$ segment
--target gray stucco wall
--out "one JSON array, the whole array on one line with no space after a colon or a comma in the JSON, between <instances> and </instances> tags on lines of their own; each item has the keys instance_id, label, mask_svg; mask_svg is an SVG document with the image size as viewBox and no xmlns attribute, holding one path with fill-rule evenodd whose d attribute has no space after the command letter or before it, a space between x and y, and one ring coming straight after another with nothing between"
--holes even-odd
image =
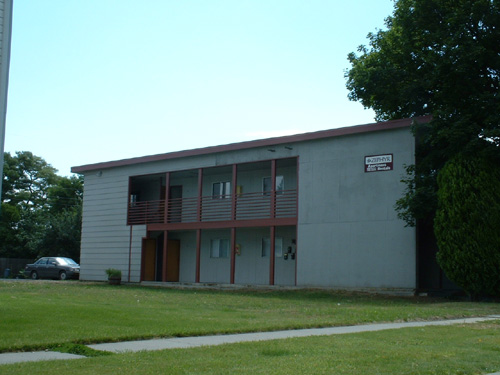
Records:
<instances>
[{"instance_id":1,"label":"gray stucco wall","mask_svg":"<svg viewBox=\"0 0 500 375\"><path fill-rule=\"evenodd\" d=\"M84 210L82 233L81 278L88 280L105 280L104 270L110 267L122 269L124 281L128 279L130 236L130 229L126 224L128 185L130 176L179 171L298 156L299 194L297 249L297 285L303 286L415 288L415 232L413 228L405 228L393 208L404 187L400 182L404 165L413 163L414 139L408 128L398 129L310 141L275 147L272 153L266 147L140 164L85 173ZM249 255L259 251L262 236L268 234L268 229L237 229L237 240L242 246L242 255L236 258L235 282L243 284L267 284L269 276L268 260ZM221 235L215 231L204 231L202 238L201 281L229 283L229 259L209 259L209 240L211 235ZM192 232L173 232L171 238L181 239L180 282L194 282L196 235ZM140 281L141 240L146 234L146 226L133 226L130 281ZM368 173L364 173L364 156L388 153L394 154L394 171ZM295 281L295 261L276 259L275 284L293 285ZM278 228L276 235L284 238L285 249L295 236L295 228ZM260 191L261 177L243 189ZM295 180L285 178L285 189L295 188ZM294 170L286 167L280 173L295 176ZM212 177L203 180L209 190ZM227 179L230 175L216 176L216 180ZM254 174L242 172L241 179ZM220 231L229 238L229 230ZM192 195L186 189L184 197Z\"/></svg>"},{"instance_id":2,"label":"gray stucco wall","mask_svg":"<svg viewBox=\"0 0 500 375\"><path fill-rule=\"evenodd\" d=\"M402 194L404 186L400 181L406 164L412 164L414 159L414 139L408 128L386 132L376 132L317 141L300 145L298 252L298 272L297 281L299 285L346 287L371 287L414 288L416 280L415 268L416 246L414 228L405 228L403 222L398 219L394 207L395 202ZM393 153L394 171L364 173L364 156Z\"/></svg>"}]
</instances>

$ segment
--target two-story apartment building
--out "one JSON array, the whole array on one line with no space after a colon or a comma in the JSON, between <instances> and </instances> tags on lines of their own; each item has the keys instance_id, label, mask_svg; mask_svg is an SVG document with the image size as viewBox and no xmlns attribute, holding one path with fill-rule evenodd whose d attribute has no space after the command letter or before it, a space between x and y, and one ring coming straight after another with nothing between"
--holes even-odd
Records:
<instances>
[{"instance_id":1,"label":"two-story apartment building","mask_svg":"<svg viewBox=\"0 0 500 375\"><path fill-rule=\"evenodd\" d=\"M394 210L395 201L401 196L405 187L400 181L404 174L404 166L415 163L415 140L410 130L411 119L406 119L232 144L74 167L73 172L83 174L85 178L81 254L81 280L104 280L106 268L121 268L124 280L134 282L144 281L265 285L323 286L341 288L399 288L411 290L418 288L418 259L415 228L407 227Z\"/></svg>"}]
</instances>

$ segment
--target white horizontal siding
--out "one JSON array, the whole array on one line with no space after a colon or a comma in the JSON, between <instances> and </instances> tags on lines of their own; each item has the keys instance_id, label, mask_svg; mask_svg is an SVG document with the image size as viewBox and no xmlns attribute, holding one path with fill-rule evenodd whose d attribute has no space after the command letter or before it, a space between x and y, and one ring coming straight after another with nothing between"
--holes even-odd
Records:
<instances>
[{"instance_id":1,"label":"white horizontal siding","mask_svg":"<svg viewBox=\"0 0 500 375\"><path fill-rule=\"evenodd\" d=\"M109 218L114 217L117 215L126 215L127 211L126 209L112 209L105 211L101 208L100 211L97 206L94 210L86 210L86 214L88 215L92 214L92 216L97 218L99 217L104 218L111 217Z\"/></svg>"},{"instance_id":2,"label":"white horizontal siding","mask_svg":"<svg viewBox=\"0 0 500 375\"><path fill-rule=\"evenodd\" d=\"M139 281L140 273L140 242L145 233L145 226L134 227L132 238L132 260L129 266L130 236L130 227L126 225L126 221L128 197L129 176L122 169L105 173L100 176L96 173L85 175L82 232L81 257L81 280L106 280L105 268L114 268L122 270L122 280L129 280L128 270L130 266L130 281Z\"/></svg>"}]
</instances>

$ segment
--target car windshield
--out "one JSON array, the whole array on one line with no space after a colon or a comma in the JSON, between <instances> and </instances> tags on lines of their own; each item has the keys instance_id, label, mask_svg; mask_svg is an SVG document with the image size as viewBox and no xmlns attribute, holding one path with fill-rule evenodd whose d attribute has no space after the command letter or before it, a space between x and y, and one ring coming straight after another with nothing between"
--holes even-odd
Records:
<instances>
[{"instance_id":1,"label":"car windshield","mask_svg":"<svg viewBox=\"0 0 500 375\"><path fill-rule=\"evenodd\" d=\"M59 263L59 264L63 265L78 266L78 264L73 260L69 258L65 258L60 257L56 258Z\"/></svg>"}]
</instances>

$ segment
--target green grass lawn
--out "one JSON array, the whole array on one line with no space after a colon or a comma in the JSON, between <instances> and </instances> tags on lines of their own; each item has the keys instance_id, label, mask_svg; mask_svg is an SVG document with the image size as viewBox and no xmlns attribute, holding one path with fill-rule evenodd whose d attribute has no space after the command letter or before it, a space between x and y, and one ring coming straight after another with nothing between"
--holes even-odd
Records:
<instances>
[{"instance_id":1,"label":"green grass lawn","mask_svg":"<svg viewBox=\"0 0 500 375\"><path fill-rule=\"evenodd\" d=\"M360 324L372 322L406 321L500 314L500 305L495 303L454 302L424 298L403 298L318 290L292 290L284 291L254 290L222 291L206 290L149 288L137 286L112 286L102 283L60 282L42 282L38 281L16 282L0 281L0 352L22 350L43 349L57 344L106 342L146 338L201 335Z\"/></svg>"},{"instance_id":2,"label":"green grass lawn","mask_svg":"<svg viewBox=\"0 0 500 375\"><path fill-rule=\"evenodd\" d=\"M155 374L348 374L356 375L377 374L485 374L500 371L500 321L484 323L452 326L413 328L332 336L301 338L252 343L233 344L221 346L133 353L65 361L54 361L34 363L24 363L0 366L0 372L11 375L71 373L77 375L112 374L142 375Z\"/></svg>"}]
</instances>

